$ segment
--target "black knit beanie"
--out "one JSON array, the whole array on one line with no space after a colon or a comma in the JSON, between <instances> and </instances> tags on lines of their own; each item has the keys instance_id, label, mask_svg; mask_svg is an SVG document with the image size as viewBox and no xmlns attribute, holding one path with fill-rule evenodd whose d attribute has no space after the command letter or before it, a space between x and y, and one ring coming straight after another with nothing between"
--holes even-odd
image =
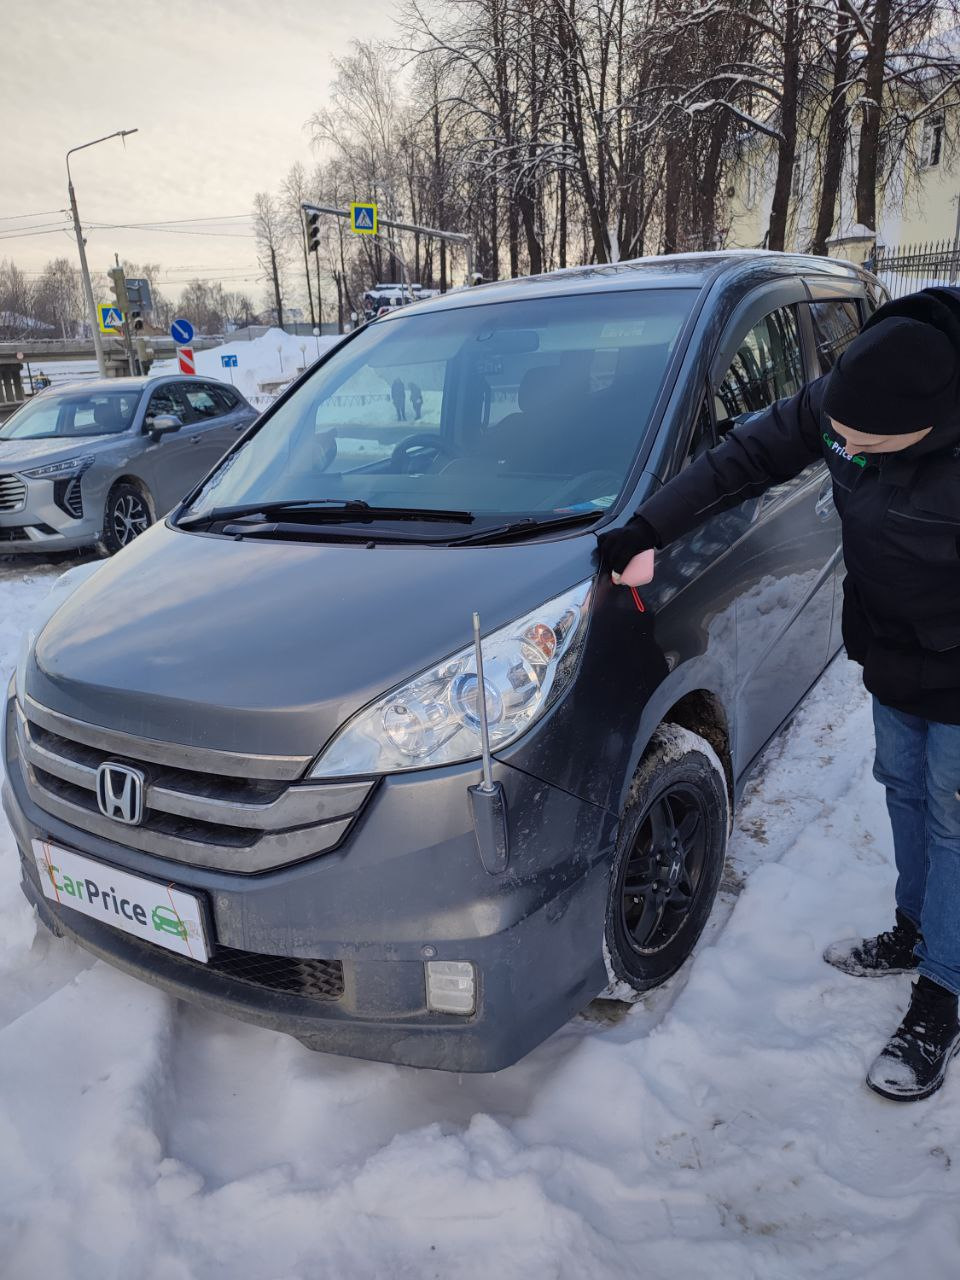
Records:
<instances>
[{"instance_id":1,"label":"black knit beanie","mask_svg":"<svg viewBox=\"0 0 960 1280\"><path fill-rule=\"evenodd\" d=\"M959 353L944 330L919 320L893 314L867 326L841 354L827 382L823 406L828 416L841 424L863 433L886 436L902 435L956 420L960 412L958 393Z\"/></svg>"}]
</instances>

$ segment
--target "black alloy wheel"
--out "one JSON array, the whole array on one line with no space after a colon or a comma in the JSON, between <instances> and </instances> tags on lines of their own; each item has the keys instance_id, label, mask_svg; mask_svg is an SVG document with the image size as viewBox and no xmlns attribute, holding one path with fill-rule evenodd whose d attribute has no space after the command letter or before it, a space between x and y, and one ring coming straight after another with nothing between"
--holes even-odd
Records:
<instances>
[{"instance_id":1,"label":"black alloy wheel","mask_svg":"<svg viewBox=\"0 0 960 1280\"><path fill-rule=\"evenodd\" d=\"M655 951L669 944L683 924L695 899L706 864L707 820L704 798L695 790L682 784L666 788L650 805L626 861L621 897L621 925L632 946L641 954Z\"/></svg>"},{"instance_id":2,"label":"black alloy wheel","mask_svg":"<svg viewBox=\"0 0 960 1280\"><path fill-rule=\"evenodd\" d=\"M605 933L605 957L610 981L604 997L629 1000L666 980L679 969L690 954L710 915L722 874L728 830L729 806L726 778L716 754L702 737L677 725L665 724L655 733L633 779L621 819L610 882Z\"/></svg>"}]
</instances>

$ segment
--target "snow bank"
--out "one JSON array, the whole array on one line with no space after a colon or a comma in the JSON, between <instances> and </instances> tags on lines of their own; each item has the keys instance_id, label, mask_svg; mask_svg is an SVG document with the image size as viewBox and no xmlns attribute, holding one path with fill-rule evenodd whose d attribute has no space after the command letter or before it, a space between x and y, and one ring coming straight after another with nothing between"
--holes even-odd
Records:
<instances>
[{"instance_id":1,"label":"snow bank","mask_svg":"<svg viewBox=\"0 0 960 1280\"><path fill-rule=\"evenodd\" d=\"M279 390L340 340L339 335L315 336L290 335L275 327L256 339L230 341L205 351L196 351L196 374L233 383L255 408L264 408L274 399ZM150 373L157 375L179 372L176 358L155 362ZM223 368L221 357L225 355L237 355L237 368Z\"/></svg>"},{"instance_id":2,"label":"snow bank","mask_svg":"<svg viewBox=\"0 0 960 1280\"><path fill-rule=\"evenodd\" d=\"M820 960L827 940L890 923L894 874L882 792L870 775L871 715L855 667L836 661L786 734L773 745L737 816L719 920L685 973L626 1012L595 1006L519 1064L492 1077L458 1077L311 1054L291 1040L186 1007L38 931L20 899L13 839L0 818L0 1272L5 1280L217 1280L224 1276L253 1280L717 1280L901 1280L905 1273L941 1280L956 1275L956 1167L960 1121L960 1065L937 1098L903 1108L878 1098L862 1084L866 1067L907 1003L908 978L869 982L837 973ZM0 568L0 675L14 665L19 626L55 571Z\"/></svg>"}]
</instances>

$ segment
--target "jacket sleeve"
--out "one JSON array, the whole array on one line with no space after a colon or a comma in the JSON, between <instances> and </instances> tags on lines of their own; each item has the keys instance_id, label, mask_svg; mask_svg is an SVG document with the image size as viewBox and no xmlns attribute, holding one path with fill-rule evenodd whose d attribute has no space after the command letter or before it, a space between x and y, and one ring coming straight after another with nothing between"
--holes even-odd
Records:
<instances>
[{"instance_id":1,"label":"jacket sleeve","mask_svg":"<svg viewBox=\"0 0 960 1280\"><path fill-rule=\"evenodd\" d=\"M806 385L800 392L746 418L731 430L720 444L699 457L641 505L636 513L656 534L660 550L714 516L760 494L776 484L792 479L811 463L824 456L821 435L821 405L826 376Z\"/></svg>"}]
</instances>

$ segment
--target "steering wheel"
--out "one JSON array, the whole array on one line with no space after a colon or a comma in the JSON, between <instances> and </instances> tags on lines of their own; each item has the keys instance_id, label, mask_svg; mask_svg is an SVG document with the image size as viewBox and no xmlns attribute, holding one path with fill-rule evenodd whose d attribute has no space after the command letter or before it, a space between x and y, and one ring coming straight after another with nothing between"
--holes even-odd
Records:
<instances>
[{"instance_id":1,"label":"steering wheel","mask_svg":"<svg viewBox=\"0 0 960 1280\"><path fill-rule=\"evenodd\" d=\"M416 460L415 451L428 451L436 457L443 456L452 458L456 456L452 448L435 432L420 432L407 437L396 445L391 456L391 465L400 471L407 472L410 463Z\"/></svg>"}]
</instances>

